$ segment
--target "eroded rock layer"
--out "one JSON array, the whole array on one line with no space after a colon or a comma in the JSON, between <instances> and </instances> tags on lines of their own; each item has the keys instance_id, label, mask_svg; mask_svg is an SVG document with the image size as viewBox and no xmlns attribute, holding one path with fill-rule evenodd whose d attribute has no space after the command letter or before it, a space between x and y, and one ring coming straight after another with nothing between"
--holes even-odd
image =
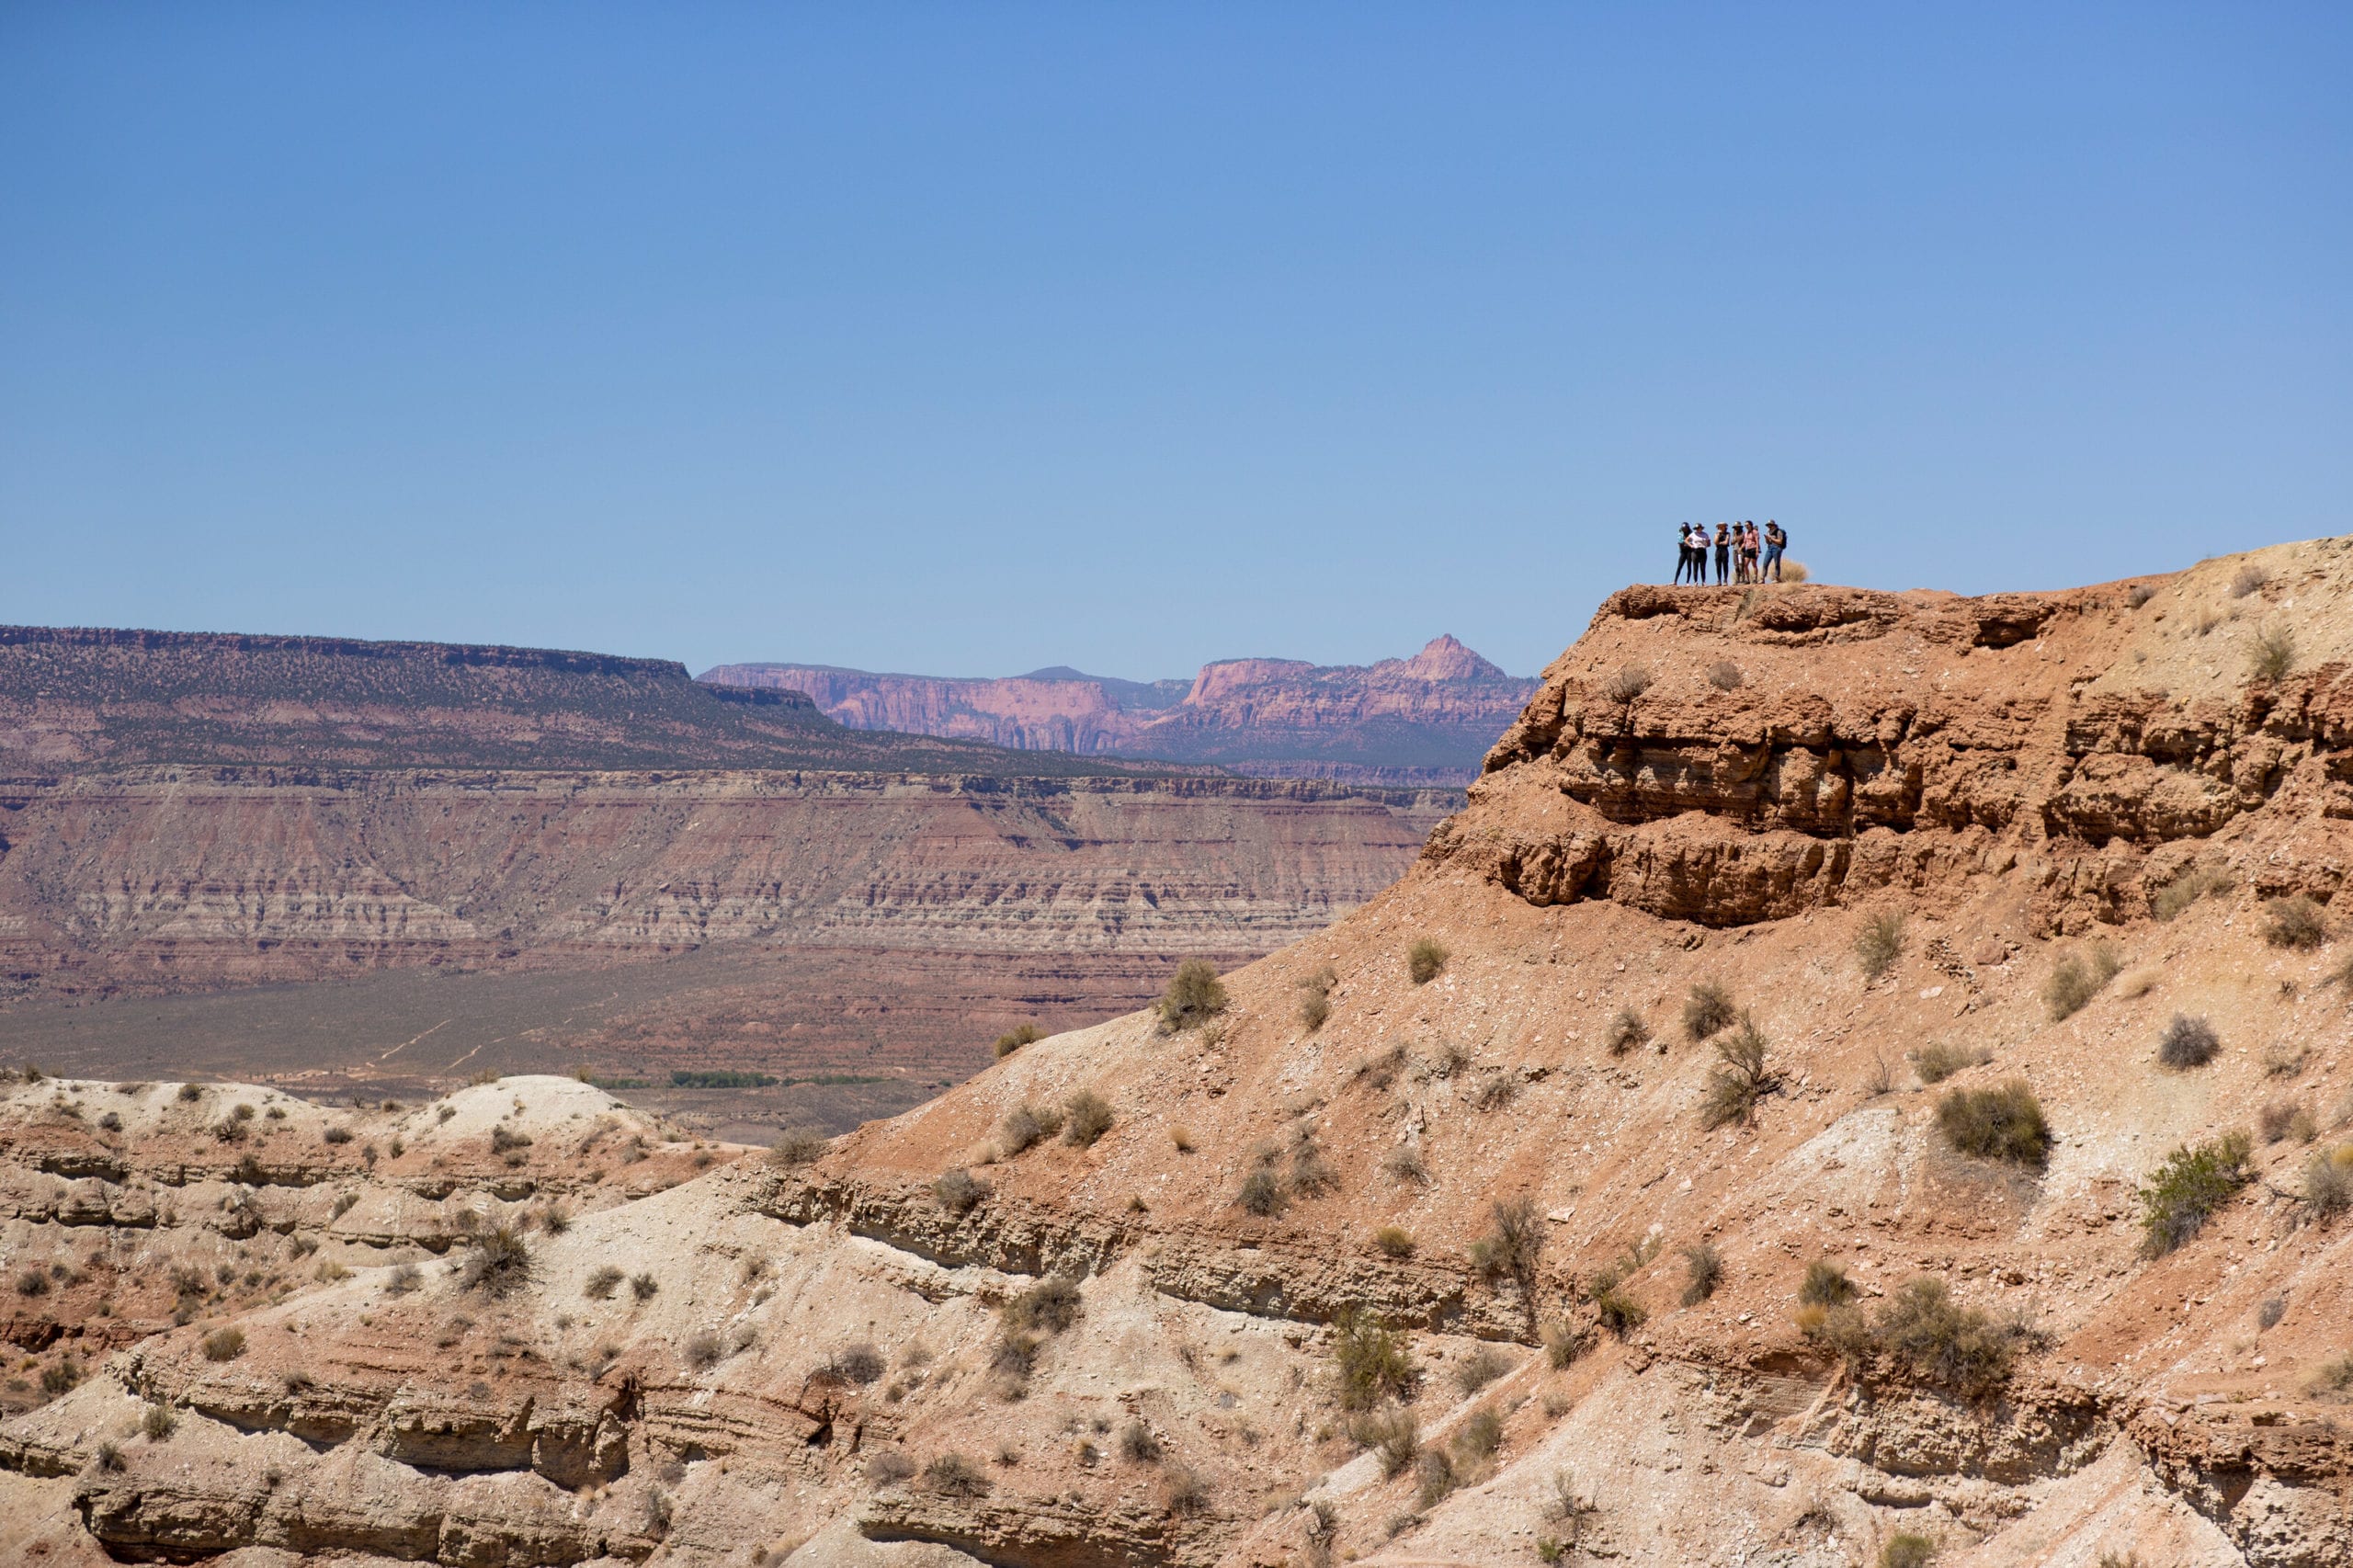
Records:
<instances>
[{"instance_id":1,"label":"eroded rock layer","mask_svg":"<svg viewBox=\"0 0 2353 1568\"><path fill-rule=\"evenodd\" d=\"M2026 599L1698 593L1640 617L1622 596L1555 670L1460 818L1404 881L1341 921L1233 974L1178 1021L1142 1013L1036 1042L907 1114L755 1160L644 1136L648 1156L713 1165L520 1230L494 1190L417 1191L422 1134L340 1180L379 1204L387 1262L256 1301L195 1300L183 1324L142 1324L100 1362L103 1316L74 1295L52 1336L94 1346L85 1369L0 1428L0 1550L64 1561L330 1561L861 1564L1710 1563L1855 1564L1913 1538L1945 1564L2337 1564L2353 1558L2353 1035L2336 884L2332 690L2353 558L2332 543L2286 547L2145 585ZM157 1121L67 1135L111 1090L37 1084L13 1096L28 1199L7 1235L10 1272L90 1251L66 1215L137 1214L134 1176L192 1130ZM569 1165L611 1172L592 1103L502 1153L480 1119L578 1089L512 1079L452 1109L476 1165L553 1144ZM2095 818L2069 806L2109 759L2142 758L2153 776ZM1825 857L1810 870L1740 870L1785 844ZM1584 693L1637 664L1608 723ZM2088 720L2121 690L2138 728Z\"/></svg>"}]
</instances>

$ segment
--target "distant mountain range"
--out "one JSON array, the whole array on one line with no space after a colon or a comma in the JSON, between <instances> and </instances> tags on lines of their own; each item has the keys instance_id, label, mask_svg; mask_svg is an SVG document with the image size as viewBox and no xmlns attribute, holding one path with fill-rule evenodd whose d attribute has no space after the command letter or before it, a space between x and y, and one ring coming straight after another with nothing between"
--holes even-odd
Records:
<instances>
[{"instance_id":1,"label":"distant mountain range","mask_svg":"<svg viewBox=\"0 0 2353 1568\"><path fill-rule=\"evenodd\" d=\"M1511 676L1450 635L1441 635L1411 657L1358 665L1320 666L1293 660L1244 659L1210 663L1193 678L1140 682L1093 676L1062 665L1008 677L948 677L874 673L826 665L761 663L720 665L698 677L710 685L805 693L824 714L850 728L981 741L1010 748L1215 765L1260 777L1312 777L1391 785L1461 785L1475 778L1482 757L1521 710L1539 683Z\"/></svg>"}]
</instances>

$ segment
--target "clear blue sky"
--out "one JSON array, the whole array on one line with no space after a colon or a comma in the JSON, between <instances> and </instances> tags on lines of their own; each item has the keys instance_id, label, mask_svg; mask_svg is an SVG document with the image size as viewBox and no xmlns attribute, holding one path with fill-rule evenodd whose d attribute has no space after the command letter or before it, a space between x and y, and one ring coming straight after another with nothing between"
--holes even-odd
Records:
<instances>
[{"instance_id":1,"label":"clear blue sky","mask_svg":"<svg viewBox=\"0 0 2353 1568\"><path fill-rule=\"evenodd\" d=\"M778 657L941 673L1011 673L1051 662L1148 677L1246 653L1354 662L1407 651L1444 629L1524 674L1573 641L1606 591L1669 571L1677 520L1779 517L1822 577L1973 590L2098 580L2353 524L2353 8L2343 5L1910 6L92 6L11 1L0 31L0 619L544 643L710 662Z\"/></svg>"}]
</instances>

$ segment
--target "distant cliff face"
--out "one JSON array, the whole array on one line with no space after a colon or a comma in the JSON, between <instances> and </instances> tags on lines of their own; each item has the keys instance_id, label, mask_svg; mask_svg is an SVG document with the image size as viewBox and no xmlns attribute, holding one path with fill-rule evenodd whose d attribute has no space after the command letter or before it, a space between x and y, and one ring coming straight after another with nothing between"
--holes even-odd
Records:
<instances>
[{"instance_id":1,"label":"distant cliff face","mask_svg":"<svg viewBox=\"0 0 2353 1568\"><path fill-rule=\"evenodd\" d=\"M427 767L545 768L776 767L1029 775L1104 771L1059 759L1017 759L982 745L856 733L824 718L800 691L697 684L678 663L563 651L328 638L0 626L0 767L29 771L156 763L279 764L310 767Z\"/></svg>"},{"instance_id":2,"label":"distant cliff face","mask_svg":"<svg viewBox=\"0 0 2353 1568\"><path fill-rule=\"evenodd\" d=\"M1511 677L1449 635L1441 636L1411 658L1381 661L1370 666L1315 666L1301 661L1244 659L1206 665L1191 683L1115 681L1059 669L1004 679L967 679L872 674L823 666L759 664L719 666L700 677L708 683L806 692L824 713L847 726L984 740L1006 746L1216 764L1247 773L1397 784L1461 784L1476 776L1479 760L1536 689L1537 682Z\"/></svg>"}]
</instances>

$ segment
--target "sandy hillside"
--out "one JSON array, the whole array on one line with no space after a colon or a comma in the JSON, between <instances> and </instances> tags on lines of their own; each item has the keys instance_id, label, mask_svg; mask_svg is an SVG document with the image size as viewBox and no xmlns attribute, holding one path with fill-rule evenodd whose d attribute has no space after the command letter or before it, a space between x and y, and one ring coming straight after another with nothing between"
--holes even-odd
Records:
<instances>
[{"instance_id":1,"label":"sandy hillside","mask_svg":"<svg viewBox=\"0 0 2353 1568\"><path fill-rule=\"evenodd\" d=\"M50 1278L11 1320L32 1406L0 1428L0 1551L49 1559L862 1564L1859 1563L1918 1537L1943 1564L2340 1564L2353 1561L2353 1018L2336 896L2353 849L2353 542L2329 540L2072 593L1975 598L1828 588L1624 590L1560 661L1409 877L1340 924L1233 974L1177 1027L1146 1014L1032 1043L938 1100L834 1142L751 1159L635 1125L579 1085L512 1078L429 1107L373 1111L338 1145L313 1107L278 1175L154 1088L105 1129L109 1085L29 1084L10 1099L8 1275ZM262 1284L176 1292L170 1248L256 1257ZM284 1255L311 1239L356 1261L297 1277ZM38 1375L77 1348L85 1377L52 1390Z\"/></svg>"}]
</instances>

